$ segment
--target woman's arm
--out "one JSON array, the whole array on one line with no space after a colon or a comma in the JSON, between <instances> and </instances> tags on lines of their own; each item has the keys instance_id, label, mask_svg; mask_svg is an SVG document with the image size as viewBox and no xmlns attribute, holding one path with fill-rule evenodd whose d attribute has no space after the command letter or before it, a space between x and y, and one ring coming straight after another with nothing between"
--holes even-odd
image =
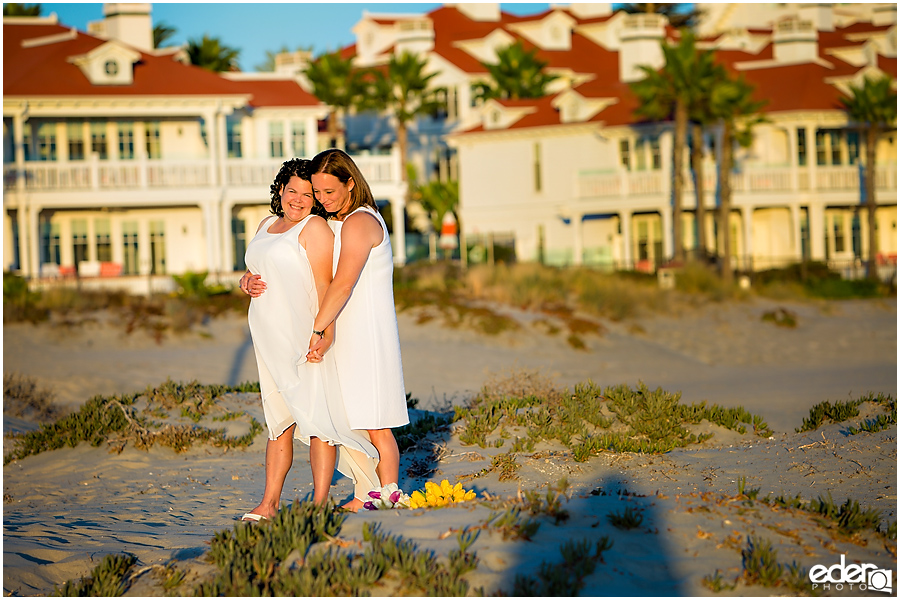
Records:
<instances>
[{"instance_id":1,"label":"woman's arm","mask_svg":"<svg viewBox=\"0 0 900 600\"><path fill-rule=\"evenodd\" d=\"M334 235L324 220L319 217L313 217L304 227L298 237L298 241L306 250L313 275L317 293L318 303L321 306L332 279L332 275L334 240ZM333 323L324 329L324 338L327 344L323 352L333 343L334 335L334 328Z\"/></svg>"},{"instance_id":2,"label":"woman's arm","mask_svg":"<svg viewBox=\"0 0 900 600\"><path fill-rule=\"evenodd\" d=\"M257 274L252 274L248 269L239 281L239 285L240 289L252 297L258 297L264 292L267 286L264 281L261 280L261 275ZM270 217L265 217L260 223L257 228L257 234L263 226Z\"/></svg>"},{"instance_id":3,"label":"woman's arm","mask_svg":"<svg viewBox=\"0 0 900 600\"><path fill-rule=\"evenodd\" d=\"M348 217L342 226L341 235L341 250L337 268L333 279L320 305L319 311L314 323L314 330L321 331L332 324L348 300L359 277L367 261L371 249L381 243L384 233L380 224L374 216L361 212ZM326 347L323 340L314 334L310 342L310 361L320 357Z\"/></svg>"}]
</instances>

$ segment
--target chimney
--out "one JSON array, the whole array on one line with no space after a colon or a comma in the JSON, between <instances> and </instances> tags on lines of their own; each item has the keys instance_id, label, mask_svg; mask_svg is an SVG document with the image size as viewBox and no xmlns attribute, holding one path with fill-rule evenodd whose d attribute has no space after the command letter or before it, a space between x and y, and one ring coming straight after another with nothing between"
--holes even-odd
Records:
<instances>
[{"instance_id":1,"label":"chimney","mask_svg":"<svg viewBox=\"0 0 900 600\"><path fill-rule=\"evenodd\" d=\"M402 19L398 20L395 25L396 38L395 43L395 54L400 55L404 52L408 52L413 55L424 54L433 50L435 36L432 19L426 17L418 17L420 18Z\"/></svg>"},{"instance_id":2,"label":"chimney","mask_svg":"<svg viewBox=\"0 0 900 600\"><path fill-rule=\"evenodd\" d=\"M800 19L796 17L788 17L776 22L773 37L773 51L774 59L780 63L806 63L815 61L818 57L818 33L812 21Z\"/></svg>"},{"instance_id":3,"label":"chimney","mask_svg":"<svg viewBox=\"0 0 900 600\"><path fill-rule=\"evenodd\" d=\"M632 82L645 78L640 66L647 66L653 69L660 68L665 65L661 45L665 32L665 17L659 14L649 13L638 13L624 16L620 33L619 66L619 79L624 82Z\"/></svg>"},{"instance_id":4,"label":"chimney","mask_svg":"<svg viewBox=\"0 0 900 600\"><path fill-rule=\"evenodd\" d=\"M580 19L585 19L609 16L612 14L612 7L611 3L576 3L571 4L568 8L572 15Z\"/></svg>"},{"instance_id":5,"label":"chimney","mask_svg":"<svg viewBox=\"0 0 900 600\"><path fill-rule=\"evenodd\" d=\"M105 20L88 23L88 33L104 39L114 39L139 50L150 52L154 49L153 44L153 29L151 17L151 3L105 3L104 8Z\"/></svg>"},{"instance_id":6,"label":"chimney","mask_svg":"<svg viewBox=\"0 0 900 600\"><path fill-rule=\"evenodd\" d=\"M821 31L834 31L834 14L832 5L828 4L800 4L798 13L801 20L812 22L814 29Z\"/></svg>"},{"instance_id":7,"label":"chimney","mask_svg":"<svg viewBox=\"0 0 900 600\"><path fill-rule=\"evenodd\" d=\"M294 77L302 88L308 92L312 92L312 86L304 72L311 60L312 56L311 52L302 50L298 50L293 52L283 52L275 55L275 67L274 72L278 74Z\"/></svg>"},{"instance_id":8,"label":"chimney","mask_svg":"<svg viewBox=\"0 0 900 600\"><path fill-rule=\"evenodd\" d=\"M448 4L448 6L454 6L467 17L475 21L486 21L495 22L500 20L500 7L499 3L457 3L455 4Z\"/></svg>"}]
</instances>

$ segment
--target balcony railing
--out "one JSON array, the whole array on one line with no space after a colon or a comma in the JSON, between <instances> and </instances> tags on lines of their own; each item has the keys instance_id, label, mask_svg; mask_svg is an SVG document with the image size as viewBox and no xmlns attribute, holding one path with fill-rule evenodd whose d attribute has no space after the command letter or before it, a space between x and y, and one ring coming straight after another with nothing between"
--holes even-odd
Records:
<instances>
[{"instance_id":1,"label":"balcony railing","mask_svg":"<svg viewBox=\"0 0 900 600\"><path fill-rule=\"evenodd\" d=\"M813 172L815 176L810 177L811 171L804 167L786 167L752 168L731 175L731 185L734 193L749 193L756 194L802 192L858 192L861 188L861 172L858 166L844 167L817 167ZM620 198L667 194L671 186L670 175L659 172L609 172L585 171L578 174L577 193L579 198ZM897 190L897 169L895 165L884 165L876 168L876 190ZM717 185L717 175L714 166L707 166L704 175L705 191L715 192ZM693 177L688 171L685 175L685 192L693 191Z\"/></svg>"},{"instance_id":2,"label":"balcony railing","mask_svg":"<svg viewBox=\"0 0 900 600\"><path fill-rule=\"evenodd\" d=\"M77 190L147 189L201 187L213 185L216 180L214 164L210 161L143 160L110 162L92 160L81 162L27 162L20 171L15 164L4 164L4 190L13 191L21 185L25 191L34 192ZM285 159L228 159L225 163L225 186L268 186ZM397 183L401 182L398 154L353 156L354 160L369 183Z\"/></svg>"}]
</instances>

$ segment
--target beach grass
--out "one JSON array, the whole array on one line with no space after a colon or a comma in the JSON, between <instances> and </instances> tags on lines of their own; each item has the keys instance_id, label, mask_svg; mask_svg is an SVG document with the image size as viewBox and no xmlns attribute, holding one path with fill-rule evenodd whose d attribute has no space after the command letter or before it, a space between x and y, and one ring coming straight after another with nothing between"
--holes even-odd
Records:
<instances>
[{"instance_id":1,"label":"beach grass","mask_svg":"<svg viewBox=\"0 0 900 600\"><path fill-rule=\"evenodd\" d=\"M512 371L508 378L490 381L467 405L455 408L460 441L483 448L504 446L506 439L516 438L509 454L496 457L493 466L509 478L516 470L510 462L517 452L534 447L538 441L556 441L567 447L576 461L582 462L604 451L625 452L662 453L680 447L704 442L712 437L713 433L693 433L690 428L704 421L743 433L751 428L757 436L768 437L772 433L760 416L751 414L741 407L725 408L704 403L687 405L680 403L680 394L667 392L659 388L651 390L641 382L634 388L624 384L602 388L590 381L575 385L573 390L560 390L534 372Z\"/></svg>"},{"instance_id":2,"label":"beach grass","mask_svg":"<svg viewBox=\"0 0 900 600\"><path fill-rule=\"evenodd\" d=\"M803 419L801 426L796 429L797 433L815 430L828 422L835 423L840 423L860 415L860 405L870 403L881 409L886 410L887 414L879 415L874 419L850 428L850 433L854 434L864 431L879 431L896 424L896 400L887 394L870 392L858 398L834 402L824 401L815 405L810 409L809 417Z\"/></svg>"},{"instance_id":3,"label":"beach grass","mask_svg":"<svg viewBox=\"0 0 900 600\"><path fill-rule=\"evenodd\" d=\"M13 435L8 439L13 450L4 454L4 464L35 454L87 442L94 446L106 444L113 450L121 452L129 441L140 450L159 444L179 452L187 451L195 443L205 443L220 447L247 447L264 428L256 419L245 413L228 413L219 404L218 399L225 394L233 392L259 391L258 383L246 383L238 386L202 385L195 381L184 384L168 380L157 387L148 387L145 392L107 397L97 395L89 400L76 411L53 422L42 424L39 430ZM240 435L227 435L225 428L200 425L203 420L213 423L240 420L245 421L245 432Z\"/></svg>"}]
</instances>

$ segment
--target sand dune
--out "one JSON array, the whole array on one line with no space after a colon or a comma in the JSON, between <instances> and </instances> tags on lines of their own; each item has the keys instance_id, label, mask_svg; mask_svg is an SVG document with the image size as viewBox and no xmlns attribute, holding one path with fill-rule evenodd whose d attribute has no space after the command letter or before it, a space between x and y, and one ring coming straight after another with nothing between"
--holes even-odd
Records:
<instances>
[{"instance_id":1,"label":"sand dune","mask_svg":"<svg viewBox=\"0 0 900 600\"><path fill-rule=\"evenodd\" d=\"M568 520L558 525L543 517L533 541L508 540L486 528L472 547L482 562L467 578L472 588L511 593L515 574L534 574L542 561L560 561L558 546L568 540L611 538L615 547L587 580L582 595L710 595L702 579L718 570L732 580L741 572L741 549L752 534L771 539L782 563L833 564L845 553L849 562L868 562L896 571L896 542L886 543L871 532L855 538L838 535L802 511L782 510L736 497L740 477L760 493L812 499L829 492L839 504L849 497L881 511L884 526L897 520L896 428L851 436L840 423L801 434L793 433L814 403L875 391L896 395L896 305L888 302L855 302L803 305L761 302L718 305L676 316L656 316L623 323L604 322L605 335L586 338L588 351L573 350L562 336L550 336L533 326L494 338L433 323L418 326L412 313L399 316L407 388L426 410L464 401L479 389L490 373L514 368L541 369L564 386L591 379L602 385L643 382L682 393L683 401L739 405L763 416L774 433L768 440L721 431L709 442L658 456L609 452L579 464L558 445L522 454L518 481L500 481L496 473L475 477L503 449L466 446L451 432L436 434L402 457L401 486L409 490L445 478L497 498L515 497L518 489L545 489L565 475L571 484ZM127 446L120 454L83 444L14 461L4 467L4 594L45 595L67 580L87 575L105 554L127 551L136 555L142 568L175 560L196 575L210 538L257 502L263 488L263 435L247 450L229 451L199 446L182 455L158 446L146 451ZM130 337L103 323L66 330L15 324L4 327L4 371L29 374L56 391L60 404L74 409L92 395L134 392L171 379L231 384L257 378L242 317L212 320L203 332L166 339L161 345L136 333ZM346 544L361 539L362 523L372 521L444 556L456 545L455 537L441 534L485 522L492 510L478 503L438 510L386 511L349 516L339 536ZM299 442L282 500L303 497L312 489L306 450ZM610 525L607 514L632 505L645 515L640 528L625 532ZM799 327L786 330L760 320L761 313L785 305L798 315ZM165 595L160 582L149 571L134 581L128 595ZM433 456L432 443L443 449L428 478L414 477L407 468ZM261 410L254 394L231 394L227 401L261 419ZM727 594L774 595L789 591L742 585ZM336 478L332 496L342 500L352 492L349 480ZM5 428L28 425L5 419Z\"/></svg>"}]
</instances>

